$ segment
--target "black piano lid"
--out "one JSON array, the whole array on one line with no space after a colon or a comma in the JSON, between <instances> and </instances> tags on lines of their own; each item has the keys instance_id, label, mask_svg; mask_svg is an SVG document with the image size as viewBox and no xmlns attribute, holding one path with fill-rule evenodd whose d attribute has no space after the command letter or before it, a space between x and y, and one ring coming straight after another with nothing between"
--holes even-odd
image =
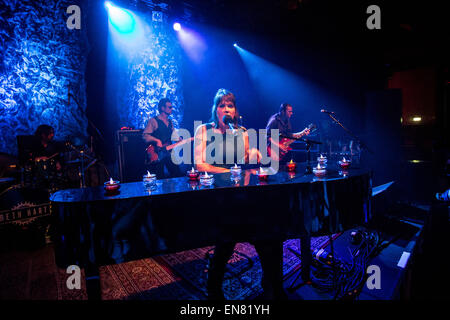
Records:
<instances>
[{"instance_id":1,"label":"black piano lid","mask_svg":"<svg viewBox=\"0 0 450 320\"><path fill-rule=\"evenodd\" d=\"M241 177L238 183L232 180L230 173L214 174L209 174L214 176L214 183L210 186L202 186L199 182L195 183L190 182L187 177L182 177L157 180L155 190L147 190L141 181L139 182L121 183L118 194L110 195L106 193L103 186L84 188L60 190L50 195L50 201L57 203L68 203L112 200L138 198L151 196L155 197L178 193L200 192L228 188L248 188L272 186L278 186L294 184L315 183L340 180L368 174L370 170L364 169L350 169L346 175L343 175L341 171L331 169L327 171L326 177L319 178L311 174L305 175L299 168L294 176L290 176L288 172L281 171L274 175L270 175L266 182L261 182L256 174L256 170L243 170Z\"/></svg>"}]
</instances>

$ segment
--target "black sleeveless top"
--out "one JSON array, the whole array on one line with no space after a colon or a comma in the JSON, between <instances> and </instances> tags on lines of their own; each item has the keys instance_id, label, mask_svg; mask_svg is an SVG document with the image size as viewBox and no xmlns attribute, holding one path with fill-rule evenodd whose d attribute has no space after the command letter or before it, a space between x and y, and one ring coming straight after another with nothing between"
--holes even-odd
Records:
<instances>
[{"instance_id":1,"label":"black sleeveless top","mask_svg":"<svg viewBox=\"0 0 450 320\"><path fill-rule=\"evenodd\" d=\"M210 154L214 161L213 163L208 163L215 166L229 169L230 168L239 163L243 164L245 153L245 147L243 135L241 129L235 136L231 132L227 133L228 131L222 135L221 141L216 141L214 136L210 137L210 141L207 140L206 147L207 156ZM222 158L220 159L215 158L216 154L216 150L219 150L222 149ZM205 123L206 130L213 129L213 123ZM210 151L207 147L213 143L216 145L209 147L213 149ZM230 159L228 164L227 162L227 154ZM240 148L241 152L237 152Z\"/></svg>"},{"instance_id":2,"label":"black sleeveless top","mask_svg":"<svg viewBox=\"0 0 450 320\"><path fill-rule=\"evenodd\" d=\"M152 131L152 136L160 140L161 140L162 144L170 143L171 141L171 137L173 129L173 125L171 120L169 119L168 126L161 120L159 118L155 117L156 122L157 120L158 127L153 133Z\"/></svg>"}]
</instances>

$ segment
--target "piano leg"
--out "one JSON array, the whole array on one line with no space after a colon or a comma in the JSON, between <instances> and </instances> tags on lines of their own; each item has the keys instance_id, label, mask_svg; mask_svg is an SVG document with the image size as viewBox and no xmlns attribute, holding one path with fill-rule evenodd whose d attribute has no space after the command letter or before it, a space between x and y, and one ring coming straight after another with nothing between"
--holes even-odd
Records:
<instances>
[{"instance_id":1,"label":"piano leg","mask_svg":"<svg viewBox=\"0 0 450 320\"><path fill-rule=\"evenodd\" d=\"M303 281L306 282L310 281L311 277L310 275L311 269L312 258L311 251L311 238L309 234L305 234L300 237L301 255L301 276Z\"/></svg>"},{"instance_id":2,"label":"piano leg","mask_svg":"<svg viewBox=\"0 0 450 320\"><path fill-rule=\"evenodd\" d=\"M99 270L98 266L92 265L88 265L85 270L86 274L85 273L86 281L86 286L88 298L88 300L101 300L101 290L100 281Z\"/></svg>"}]
</instances>

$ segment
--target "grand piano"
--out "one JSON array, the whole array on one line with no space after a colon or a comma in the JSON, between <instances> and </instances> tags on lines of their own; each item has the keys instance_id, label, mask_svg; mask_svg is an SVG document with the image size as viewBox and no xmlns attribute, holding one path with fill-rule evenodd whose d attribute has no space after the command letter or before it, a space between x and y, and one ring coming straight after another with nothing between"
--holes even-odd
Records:
<instances>
[{"instance_id":1,"label":"grand piano","mask_svg":"<svg viewBox=\"0 0 450 320\"><path fill-rule=\"evenodd\" d=\"M282 241L297 238L301 238L302 274L307 279L311 262L310 237L335 233L368 222L370 218L371 182L371 170L356 168L343 172L338 169L328 168L326 176L319 178L311 174L304 174L301 165L295 173L282 171L270 176L267 181L260 181L254 169L244 170L238 179L233 179L230 173L214 174L214 183L210 186L204 186L185 177L158 180L154 188L146 189L142 182L122 183L118 194L108 195L102 186L87 188L61 190L50 195L54 219L54 232L55 256L57 265L62 268L75 265L85 269L89 299L98 299L100 295L98 266L120 263L167 253L214 245L219 240L223 241L250 242L254 240L275 239Z\"/></svg>"}]
</instances>

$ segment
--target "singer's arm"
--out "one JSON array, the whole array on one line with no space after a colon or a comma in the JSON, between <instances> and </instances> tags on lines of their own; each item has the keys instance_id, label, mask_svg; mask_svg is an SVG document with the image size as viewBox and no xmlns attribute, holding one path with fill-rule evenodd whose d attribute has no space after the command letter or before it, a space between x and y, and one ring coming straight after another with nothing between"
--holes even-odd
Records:
<instances>
[{"instance_id":1,"label":"singer's arm","mask_svg":"<svg viewBox=\"0 0 450 320\"><path fill-rule=\"evenodd\" d=\"M207 134L205 125L200 125L197 129L195 133L194 148L194 160L197 170L201 172L222 173L231 171L228 169L214 166L206 162L206 150Z\"/></svg>"}]
</instances>

